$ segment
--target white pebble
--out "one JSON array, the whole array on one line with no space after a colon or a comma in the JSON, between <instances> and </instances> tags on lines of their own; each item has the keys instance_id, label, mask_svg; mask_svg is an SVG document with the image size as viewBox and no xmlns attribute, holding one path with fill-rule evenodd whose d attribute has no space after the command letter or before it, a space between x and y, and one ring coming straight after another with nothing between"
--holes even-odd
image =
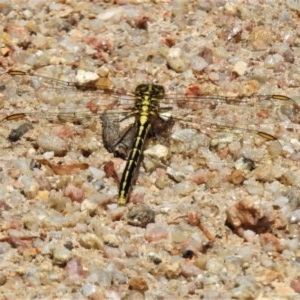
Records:
<instances>
[{"instance_id":1,"label":"white pebble","mask_svg":"<svg viewBox=\"0 0 300 300\"><path fill-rule=\"evenodd\" d=\"M190 61L191 68L196 71L201 71L208 66L208 64L205 60L205 59L197 55L196 55L192 57Z\"/></svg>"},{"instance_id":2,"label":"white pebble","mask_svg":"<svg viewBox=\"0 0 300 300\"><path fill-rule=\"evenodd\" d=\"M177 184L174 188L175 193L181 196L185 196L190 194L195 191L195 190L197 186L194 182L190 181L186 180L188 181L183 181Z\"/></svg>"},{"instance_id":3,"label":"white pebble","mask_svg":"<svg viewBox=\"0 0 300 300\"><path fill-rule=\"evenodd\" d=\"M284 196L281 196L276 199L275 200L273 204L273 206L277 206L281 208L285 206L287 203L288 205L289 200L288 198Z\"/></svg>"},{"instance_id":4,"label":"white pebble","mask_svg":"<svg viewBox=\"0 0 300 300\"><path fill-rule=\"evenodd\" d=\"M296 209L298 210L293 211L290 216L290 223L296 223L300 221L300 209Z\"/></svg>"},{"instance_id":5,"label":"white pebble","mask_svg":"<svg viewBox=\"0 0 300 300\"><path fill-rule=\"evenodd\" d=\"M284 60L282 56L278 54L273 54L275 55L268 55L265 60L265 66L269 68L273 68L279 65L279 64L284 62Z\"/></svg>"},{"instance_id":6,"label":"white pebble","mask_svg":"<svg viewBox=\"0 0 300 300\"><path fill-rule=\"evenodd\" d=\"M86 297L88 297L95 293L97 289L96 285L89 283L87 283L83 285L82 290L82 294Z\"/></svg>"},{"instance_id":7,"label":"white pebble","mask_svg":"<svg viewBox=\"0 0 300 300\"><path fill-rule=\"evenodd\" d=\"M244 75L246 72L248 68L248 67L247 63L243 61L238 61L234 64L233 68L233 72L239 75L240 76Z\"/></svg>"},{"instance_id":8,"label":"white pebble","mask_svg":"<svg viewBox=\"0 0 300 300\"><path fill-rule=\"evenodd\" d=\"M83 84L94 81L98 80L99 78L98 74L93 72L90 72L82 70L78 70L78 71L76 75L76 81L77 79L78 83Z\"/></svg>"},{"instance_id":9,"label":"white pebble","mask_svg":"<svg viewBox=\"0 0 300 300\"><path fill-rule=\"evenodd\" d=\"M66 153L68 149L68 145L66 141L55 135L44 133L45 134L40 134L37 139L37 142L39 146L40 147L45 151L52 151L58 156L62 156Z\"/></svg>"},{"instance_id":10,"label":"white pebble","mask_svg":"<svg viewBox=\"0 0 300 300\"><path fill-rule=\"evenodd\" d=\"M167 147L160 144L158 144L144 151L144 156L146 156L150 157L154 159L160 160L164 160L168 157L169 151Z\"/></svg>"},{"instance_id":11,"label":"white pebble","mask_svg":"<svg viewBox=\"0 0 300 300\"><path fill-rule=\"evenodd\" d=\"M217 275L221 272L224 267L224 264L219 261L215 259L209 259L207 262L206 266L206 270L210 273L216 275Z\"/></svg>"},{"instance_id":12,"label":"white pebble","mask_svg":"<svg viewBox=\"0 0 300 300\"><path fill-rule=\"evenodd\" d=\"M53 263L56 265L60 265L58 266L65 265L71 258L71 251L66 248L65 247L60 245L56 245L51 251L53 256Z\"/></svg>"},{"instance_id":13,"label":"white pebble","mask_svg":"<svg viewBox=\"0 0 300 300\"><path fill-rule=\"evenodd\" d=\"M178 72L182 72L187 69L188 65L187 61L183 54L182 50L179 48L171 48L166 58L169 65L174 71Z\"/></svg>"}]
</instances>

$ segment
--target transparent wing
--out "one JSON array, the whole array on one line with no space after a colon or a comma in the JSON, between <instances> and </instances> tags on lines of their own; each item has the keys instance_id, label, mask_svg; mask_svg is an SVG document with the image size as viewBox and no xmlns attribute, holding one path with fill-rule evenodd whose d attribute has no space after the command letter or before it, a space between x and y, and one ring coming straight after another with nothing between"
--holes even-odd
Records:
<instances>
[{"instance_id":1,"label":"transparent wing","mask_svg":"<svg viewBox=\"0 0 300 300\"><path fill-rule=\"evenodd\" d=\"M97 91L94 86L85 86L70 82L58 80L40 75L34 74L33 75L18 71L11 71L6 79L2 75L2 94L6 103L8 114L15 114L21 112L32 116L52 119L58 116L82 119L99 117L99 113L109 111L113 113L117 113L129 111L134 105L135 100L133 95L118 91L109 89L104 85L97 85ZM30 111L26 110L29 105Z\"/></svg>"},{"instance_id":2,"label":"transparent wing","mask_svg":"<svg viewBox=\"0 0 300 300\"><path fill-rule=\"evenodd\" d=\"M110 118L116 123L115 128L119 128L119 122L126 120L122 130L134 122L129 116L135 116L132 112L135 102L135 98L133 94L127 91L121 91L109 88L106 84L96 84L92 86L82 86L72 82L63 81L35 74L29 74L18 71L12 71L7 74L7 81L1 76L3 86L2 93L8 104L6 114L2 119L11 120L27 117L32 121L49 120L53 122L63 122L67 121L84 124L88 124L92 120L104 114L106 119ZM220 134L228 133L243 137L256 134L268 140L272 140L283 137L290 128L298 130L297 125L300 121L298 105L289 97L278 95L259 95L248 97L229 97L217 95L187 95L174 93L166 96L161 102L161 114L166 114L182 127L190 127L213 138L215 133ZM30 105L30 111L26 107Z\"/></svg>"}]
</instances>

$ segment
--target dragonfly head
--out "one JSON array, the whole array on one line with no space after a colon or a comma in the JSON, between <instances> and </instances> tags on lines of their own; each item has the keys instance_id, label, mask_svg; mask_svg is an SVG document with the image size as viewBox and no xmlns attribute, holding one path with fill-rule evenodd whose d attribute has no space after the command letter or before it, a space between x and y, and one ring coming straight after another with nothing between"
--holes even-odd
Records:
<instances>
[{"instance_id":1,"label":"dragonfly head","mask_svg":"<svg viewBox=\"0 0 300 300\"><path fill-rule=\"evenodd\" d=\"M143 98L148 97L158 99L163 99L165 95L165 91L163 86L154 84L141 84L137 86L135 92L135 96L139 98Z\"/></svg>"}]
</instances>

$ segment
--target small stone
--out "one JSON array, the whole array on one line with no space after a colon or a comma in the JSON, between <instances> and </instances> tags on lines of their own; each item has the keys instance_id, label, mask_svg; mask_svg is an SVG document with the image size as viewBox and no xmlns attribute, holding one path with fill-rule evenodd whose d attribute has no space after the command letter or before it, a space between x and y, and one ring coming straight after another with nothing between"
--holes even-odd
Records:
<instances>
[{"instance_id":1,"label":"small stone","mask_svg":"<svg viewBox=\"0 0 300 300\"><path fill-rule=\"evenodd\" d=\"M195 191L197 186L194 182L186 180L187 181L183 181L175 185L174 188L175 193L181 196L185 196L189 195Z\"/></svg>"},{"instance_id":2,"label":"small stone","mask_svg":"<svg viewBox=\"0 0 300 300\"><path fill-rule=\"evenodd\" d=\"M154 146L145 150L144 153L144 158L143 163L145 168L147 172L150 172L155 169L168 159L169 153L168 147L158 144Z\"/></svg>"},{"instance_id":3,"label":"small stone","mask_svg":"<svg viewBox=\"0 0 300 300\"><path fill-rule=\"evenodd\" d=\"M244 181L244 184L247 191L250 195L254 195L263 196L264 192L264 188L262 184L261 183L256 181L254 178L250 178L249 180Z\"/></svg>"},{"instance_id":4,"label":"small stone","mask_svg":"<svg viewBox=\"0 0 300 300\"><path fill-rule=\"evenodd\" d=\"M44 133L39 135L37 139L37 143L45 152L52 151L58 156L64 156L68 150L68 145L66 141L59 137L50 133Z\"/></svg>"},{"instance_id":5,"label":"small stone","mask_svg":"<svg viewBox=\"0 0 300 300\"><path fill-rule=\"evenodd\" d=\"M145 240L150 241L148 242L158 241L164 239L166 239L168 236L168 230L165 226L151 223L147 225L146 230L144 236Z\"/></svg>"},{"instance_id":6,"label":"small stone","mask_svg":"<svg viewBox=\"0 0 300 300\"><path fill-rule=\"evenodd\" d=\"M227 209L226 214L227 216L226 221L226 225L233 229L238 235L243 236L244 230L250 229L257 233L261 233L266 232L274 225L275 221L275 217L269 213L265 212L261 207L257 205L253 202L249 200L242 200L234 205Z\"/></svg>"},{"instance_id":7,"label":"small stone","mask_svg":"<svg viewBox=\"0 0 300 300\"><path fill-rule=\"evenodd\" d=\"M167 175L176 182L180 182L186 178L186 174L181 171L177 170L173 169L175 168L167 167L166 172Z\"/></svg>"},{"instance_id":8,"label":"small stone","mask_svg":"<svg viewBox=\"0 0 300 300\"><path fill-rule=\"evenodd\" d=\"M248 66L246 62L242 61L237 61L234 65L232 71L238 75L241 76L245 74L248 68Z\"/></svg>"},{"instance_id":9,"label":"small stone","mask_svg":"<svg viewBox=\"0 0 300 300\"><path fill-rule=\"evenodd\" d=\"M132 278L128 281L129 288L135 290L142 292L144 292L148 290L149 288L147 283L145 279L141 276L137 276Z\"/></svg>"},{"instance_id":10,"label":"small stone","mask_svg":"<svg viewBox=\"0 0 300 300\"><path fill-rule=\"evenodd\" d=\"M206 270L206 266L208 259L206 255L200 253L199 255L198 253L196 260L195 258L194 265L196 266L202 270Z\"/></svg>"},{"instance_id":11,"label":"small stone","mask_svg":"<svg viewBox=\"0 0 300 300\"><path fill-rule=\"evenodd\" d=\"M256 28L254 28L250 36L249 40L251 43L254 50L267 50L269 46L273 43L273 37L271 33L270 35L270 30L266 28L262 28L258 27Z\"/></svg>"},{"instance_id":12,"label":"small stone","mask_svg":"<svg viewBox=\"0 0 300 300\"><path fill-rule=\"evenodd\" d=\"M80 277L84 275L85 273L83 269L82 262L77 258L72 258L72 259L68 261L66 265L65 270L67 273L69 277L69 278L74 279L77 277Z\"/></svg>"},{"instance_id":13,"label":"small stone","mask_svg":"<svg viewBox=\"0 0 300 300\"><path fill-rule=\"evenodd\" d=\"M284 62L284 58L280 55L279 54L276 54L272 55L268 55L265 60L265 66L268 68L275 68Z\"/></svg>"},{"instance_id":14,"label":"small stone","mask_svg":"<svg viewBox=\"0 0 300 300\"><path fill-rule=\"evenodd\" d=\"M144 204L137 204L131 208L128 213L126 217L128 224L135 226L141 227L145 227L150 223L154 223L155 221L155 212L148 206Z\"/></svg>"},{"instance_id":15,"label":"small stone","mask_svg":"<svg viewBox=\"0 0 300 300\"><path fill-rule=\"evenodd\" d=\"M161 263L162 262L162 258L157 254L153 252L152 252L148 254L149 259L155 264L157 265Z\"/></svg>"},{"instance_id":16,"label":"small stone","mask_svg":"<svg viewBox=\"0 0 300 300\"><path fill-rule=\"evenodd\" d=\"M300 293L300 278L296 278L292 280L291 279L290 286L295 292Z\"/></svg>"},{"instance_id":17,"label":"small stone","mask_svg":"<svg viewBox=\"0 0 300 300\"><path fill-rule=\"evenodd\" d=\"M182 272L181 274L185 277L194 277L198 276L201 272L201 268L200 270L197 266L190 264L187 263L182 265Z\"/></svg>"},{"instance_id":18,"label":"small stone","mask_svg":"<svg viewBox=\"0 0 300 300\"><path fill-rule=\"evenodd\" d=\"M205 59L197 55L192 57L190 62L191 66L192 69L198 72L202 71L204 69L208 66L208 64Z\"/></svg>"},{"instance_id":19,"label":"small stone","mask_svg":"<svg viewBox=\"0 0 300 300\"><path fill-rule=\"evenodd\" d=\"M167 279L174 279L178 278L181 274L182 271L182 267L179 262L174 262L176 263L169 264L165 264L162 266L162 270L165 275Z\"/></svg>"},{"instance_id":20,"label":"small stone","mask_svg":"<svg viewBox=\"0 0 300 300\"><path fill-rule=\"evenodd\" d=\"M0 286L4 285L6 283L7 279L7 277L2 273L0 273Z\"/></svg>"},{"instance_id":21,"label":"small stone","mask_svg":"<svg viewBox=\"0 0 300 300\"><path fill-rule=\"evenodd\" d=\"M241 170L234 170L229 176L228 181L234 184L235 185L240 185L245 179L245 175L243 171Z\"/></svg>"},{"instance_id":22,"label":"small stone","mask_svg":"<svg viewBox=\"0 0 300 300\"><path fill-rule=\"evenodd\" d=\"M166 160L169 154L169 151L167 147L160 144L157 144L152 147L145 150L144 152L144 156L148 156L152 158L153 159L162 160Z\"/></svg>"},{"instance_id":23,"label":"small stone","mask_svg":"<svg viewBox=\"0 0 300 300\"><path fill-rule=\"evenodd\" d=\"M282 53L285 62L292 63L292 65L295 61L295 57L293 51L290 49L286 49L288 50L284 51L283 55Z\"/></svg>"},{"instance_id":24,"label":"small stone","mask_svg":"<svg viewBox=\"0 0 300 300\"><path fill-rule=\"evenodd\" d=\"M103 236L102 236L104 244L105 244L111 247L119 247L120 245L120 241L117 237L116 235L110 234L106 233L108 234L103 234Z\"/></svg>"},{"instance_id":25,"label":"small stone","mask_svg":"<svg viewBox=\"0 0 300 300\"><path fill-rule=\"evenodd\" d=\"M300 4L298 0L287 0L286 3L289 8L293 10L300 11Z\"/></svg>"},{"instance_id":26,"label":"small stone","mask_svg":"<svg viewBox=\"0 0 300 300\"><path fill-rule=\"evenodd\" d=\"M224 267L224 265L221 261L211 258L213 259L209 259L206 264L206 269L210 274L214 274L215 275L219 274Z\"/></svg>"},{"instance_id":27,"label":"small stone","mask_svg":"<svg viewBox=\"0 0 300 300\"><path fill-rule=\"evenodd\" d=\"M267 232L268 233L264 233L260 234L260 242L263 249L267 252L282 252L283 248L283 247L280 242L280 241L277 237L272 234Z\"/></svg>"},{"instance_id":28,"label":"small stone","mask_svg":"<svg viewBox=\"0 0 300 300\"><path fill-rule=\"evenodd\" d=\"M91 249L103 249L103 243L96 235L91 233L86 233L79 241L80 245L84 247L84 248Z\"/></svg>"},{"instance_id":29,"label":"small stone","mask_svg":"<svg viewBox=\"0 0 300 300\"><path fill-rule=\"evenodd\" d=\"M95 293L97 290L97 289L96 285L89 283L87 283L83 285L82 289L82 293L84 297L88 297Z\"/></svg>"},{"instance_id":30,"label":"small stone","mask_svg":"<svg viewBox=\"0 0 300 300\"><path fill-rule=\"evenodd\" d=\"M182 230L173 230L171 236L172 242L175 243L182 243L186 241L188 237Z\"/></svg>"},{"instance_id":31,"label":"small stone","mask_svg":"<svg viewBox=\"0 0 300 300\"><path fill-rule=\"evenodd\" d=\"M170 68L179 73L182 72L187 69L188 65L188 63L181 49L179 48L171 48L170 47L169 52L166 58L169 66L170 66Z\"/></svg>"},{"instance_id":32,"label":"small stone","mask_svg":"<svg viewBox=\"0 0 300 300\"><path fill-rule=\"evenodd\" d=\"M123 257L124 257L124 252L119 248L107 246L105 245L103 248L103 255L105 258L112 259Z\"/></svg>"},{"instance_id":33,"label":"small stone","mask_svg":"<svg viewBox=\"0 0 300 300\"><path fill-rule=\"evenodd\" d=\"M82 202L84 198L84 194L85 194L83 189L76 186L70 183L67 187L66 187L64 192L65 196L69 197L72 201L78 202Z\"/></svg>"},{"instance_id":34,"label":"small stone","mask_svg":"<svg viewBox=\"0 0 300 300\"><path fill-rule=\"evenodd\" d=\"M65 247L60 245L56 245L51 251L52 252L53 260L53 264L60 266L63 266L67 264L67 263L71 258L71 251L66 248Z\"/></svg>"},{"instance_id":35,"label":"small stone","mask_svg":"<svg viewBox=\"0 0 300 300\"><path fill-rule=\"evenodd\" d=\"M76 75L76 80L77 80L79 84L84 84L95 81L99 79L99 75L97 73L91 72L86 71L82 70L79 69Z\"/></svg>"}]
</instances>

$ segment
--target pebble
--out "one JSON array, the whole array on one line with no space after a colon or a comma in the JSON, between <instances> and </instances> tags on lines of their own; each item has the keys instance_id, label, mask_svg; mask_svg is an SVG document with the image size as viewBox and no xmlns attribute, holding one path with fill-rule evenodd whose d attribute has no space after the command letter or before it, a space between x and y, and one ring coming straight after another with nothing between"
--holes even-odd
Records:
<instances>
[{"instance_id":1,"label":"pebble","mask_svg":"<svg viewBox=\"0 0 300 300\"><path fill-rule=\"evenodd\" d=\"M80 245L85 248L90 249L95 249L102 250L104 245L102 240L99 239L96 235L91 233L86 233L88 234L83 235L79 241Z\"/></svg>"},{"instance_id":2,"label":"pebble","mask_svg":"<svg viewBox=\"0 0 300 300\"><path fill-rule=\"evenodd\" d=\"M67 263L65 269L67 273L69 276L69 278L74 279L83 276L85 273L83 269L82 262L77 258L71 258Z\"/></svg>"},{"instance_id":3,"label":"pebble","mask_svg":"<svg viewBox=\"0 0 300 300\"><path fill-rule=\"evenodd\" d=\"M237 298L238 299L248 299L255 298L258 296L259 292L258 287L249 276L243 276L245 277L244 279L237 287L233 288L232 293L233 297Z\"/></svg>"},{"instance_id":4,"label":"pebble","mask_svg":"<svg viewBox=\"0 0 300 300\"><path fill-rule=\"evenodd\" d=\"M38 135L37 142L40 148L42 148L45 152L52 151L54 152L56 156L64 156L67 152L69 148L69 147L66 141L59 137L54 135L52 135L49 133L43 133L43 134Z\"/></svg>"},{"instance_id":5,"label":"pebble","mask_svg":"<svg viewBox=\"0 0 300 300\"><path fill-rule=\"evenodd\" d=\"M137 277L132 277L128 282L129 288L135 290L142 292L144 292L148 290L149 288L146 280L141 276L135 276Z\"/></svg>"},{"instance_id":6,"label":"pebble","mask_svg":"<svg viewBox=\"0 0 300 300\"><path fill-rule=\"evenodd\" d=\"M235 230L239 235L243 236L244 230L249 229L259 233L263 232L267 232L271 228L274 223L275 216L272 214L263 210L262 207L247 199L245 199L235 204L226 210L226 224Z\"/></svg>"},{"instance_id":7,"label":"pebble","mask_svg":"<svg viewBox=\"0 0 300 300\"><path fill-rule=\"evenodd\" d=\"M105 245L103 248L103 255L105 258L112 259L123 257L124 257L124 251L121 250L121 249L113 247L107 246Z\"/></svg>"},{"instance_id":8,"label":"pebble","mask_svg":"<svg viewBox=\"0 0 300 300\"><path fill-rule=\"evenodd\" d=\"M161 268L162 272L166 277L168 279L175 279L179 277L177 276L180 276L182 272L182 267L180 263L179 262L175 262L173 263L163 264Z\"/></svg>"},{"instance_id":9,"label":"pebble","mask_svg":"<svg viewBox=\"0 0 300 300\"><path fill-rule=\"evenodd\" d=\"M294 278L296 279L291 280L290 285L293 290L297 293L300 293L300 279L298 278Z\"/></svg>"},{"instance_id":10,"label":"pebble","mask_svg":"<svg viewBox=\"0 0 300 300\"><path fill-rule=\"evenodd\" d=\"M180 170L177 170L173 168L169 167L167 167L166 172L166 174L176 182L180 182L186 178L186 174Z\"/></svg>"},{"instance_id":11,"label":"pebble","mask_svg":"<svg viewBox=\"0 0 300 300\"><path fill-rule=\"evenodd\" d=\"M83 84L89 83L95 81L99 79L99 75L95 73L82 70L78 69L80 70L77 70L76 79L77 80L79 84Z\"/></svg>"},{"instance_id":12,"label":"pebble","mask_svg":"<svg viewBox=\"0 0 300 300\"><path fill-rule=\"evenodd\" d=\"M83 201L84 197L85 194L84 189L77 187L71 183L67 185L64 192L65 196L69 197L72 201L81 202Z\"/></svg>"},{"instance_id":13,"label":"pebble","mask_svg":"<svg viewBox=\"0 0 300 300\"><path fill-rule=\"evenodd\" d=\"M169 233L168 232L168 228L165 226L151 223L147 225L146 230L144 236L145 240L146 240L149 242L156 242L162 240L167 239Z\"/></svg>"},{"instance_id":14,"label":"pebble","mask_svg":"<svg viewBox=\"0 0 300 300\"><path fill-rule=\"evenodd\" d=\"M143 163L147 172L150 172L155 169L159 166L164 162L166 161L169 156L169 149L165 146L158 144L154 146L146 149L143 154L144 154L144 158Z\"/></svg>"},{"instance_id":15,"label":"pebble","mask_svg":"<svg viewBox=\"0 0 300 300\"><path fill-rule=\"evenodd\" d=\"M161 263L162 262L162 258L156 253L152 252L148 254L148 258L154 263L157 265Z\"/></svg>"},{"instance_id":16,"label":"pebble","mask_svg":"<svg viewBox=\"0 0 300 300\"><path fill-rule=\"evenodd\" d=\"M71 251L66 248L65 247L60 245L56 245L51 251L53 258L53 264L60 266L63 266L67 264L67 263L71 258Z\"/></svg>"},{"instance_id":17,"label":"pebble","mask_svg":"<svg viewBox=\"0 0 300 300\"><path fill-rule=\"evenodd\" d=\"M241 170L235 170L229 175L228 180L228 181L234 184L235 185L240 185L245 179L245 175L243 171Z\"/></svg>"},{"instance_id":18,"label":"pebble","mask_svg":"<svg viewBox=\"0 0 300 300\"><path fill-rule=\"evenodd\" d=\"M265 66L269 68L275 68L277 67L284 62L284 60L282 56L278 54L273 54L275 55L270 55L265 58Z\"/></svg>"},{"instance_id":19,"label":"pebble","mask_svg":"<svg viewBox=\"0 0 300 300\"><path fill-rule=\"evenodd\" d=\"M244 183L244 185L247 190L249 194L254 195L263 196L264 192L264 188L262 184L254 180L256 179L253 178L248 179L250 180L245 180Z\"/></svg>"},{"instance_id":20,"label":"pebble","mask_svg":"<svg viewBox=\"0 0 300 300\"><path fill-rule=\"evenodd\" d=\"M266 50L273 42L273 37L270 33L269 29L257 27L255 28L254 28L250 35L249 40L254 50Z\"/></svg>"},{"instance_id":21,"label":"pebble","mask_svg":"<svg viewBox=\"0 0 300 300\"><path fill-rule=\"evenodd\" d=\"M296 223L300 222L300 209L298 209L294 211L290 214L290 223Z\"/></svg>"},{"instance_id":22,"label":"pebble","mask_svg":"<svg viewBox=\"0 0 300 300\"><path fill-rule=\"evenodd\" d=\"M144 227L145 227L149 224L155 222L155 213L148 205L142 204L137 204L131 208L130 209L127 214L126 217L128 224L135 226Z\"/></svg>"},{"instance_id":23,"label":"pebble","mask_svg":"<svg viewBox=\"0 0 300 300\"><path fill-rule=\"evenodd\" d=\"M170 66L170 68L179 73L183 72L184 71L188 68L188 61L184 55L183 51L179 48L170 48L166 58L169 66Z\"/></svg>"},{"instance_id":24,"label":"pebble","mask_svg":"<svg viewBox=\"0 0 300 300\"><path fill-rule=\"evenodd\" d=\"M188 236L185 233L184 234L180 228L179 229L175 229L173 230L171 236L173 244L174 243L181 243L187 240Z\"/></svg>"},{"instance_id":25,"label":"pebble","mask_svg":"<svg viewBox=\"0 0 300 300\"><path fill-rule=\"evenodd\" d=\"M190 64L192 69L195 71L199 72L206 68L208 65L207 61L203 58L197 55L192 57L191 56Z\"/></svg>"},{"instance_id":26,"label":"pebble","mask_svg":"<svg viewBox=\"0 0 300 300\"><path fill-rule=\"evenodd\" d=\"M237 75L242 76L247 72L248 68L248 66L246 62L242 61L237 61L233 66L232 71L237 74Z\"/></svg>"},{"instance_id":27,"label":"pebble","mask_svg":"<svg viewBox=\"0 0 300 300\"><path fill-rule=\"evenodd\" d=\"M300 9L300 5L298 0L287 0L286 3L289 8L294 10L299 11Z\"/></svg>"},{"instance_id":28,"label":"pebble","mask_svg":"<svg viewBox=\"0 0 300 300\"><path fill-rule=\"evenodd\" d=\"M97 290L97 286L94 284L89 283L85 283L82 288L82 293L84 297L89 297L93 295Z\"/></svg>"},{"instance_id":29,"label":"pebble","mask_svg":"<svg viewBox=\"0 0 300 300\"><path fill-rule=\"evenodd\" d=\"M278 238L272 234L267 232L268 233L264 233L260 234L260 242L263 249L267 252L282 252L283 248Z\"/></svg>"},{"instance_id":30,"label":"pebble","mask_svg":"<svg viewBox=\"0 0 300 300\"><path fill-rule=\"evenodd\" d=\"M224 269L224 264L219 260L212 258L206 262L206 269L210 274L217 275Z\"/></svg>"},{"instance_id":31,"label":"pebble","mask_svg":"<svg viewBox=\"0 0 300 300\"><path fill-rule=\"evenodd\" d=\"M152 158L153 159L165 161L167 158L169 154L169 150L166 146L159 144L156 145L146 149L144 152L144 156L148 156Z\"/></svg>"},{"instance_id":32,"label":"pebble","mask_svg":"<svg viewBox=\"0 0 300 300\"><path fill-rule=\"evenodd\" d=\"M195 277L197 276L202 272L197 266L189 264L182 264L182 275L185 277Z\"/></svg>"},{"instance_id":33,"label":"pebble","mask_svg":"<svg viewBox=\"0 0 300 300\"><path fill-rule=\"evenodd\" d=\"M174 186L174 190L177 195L181 196L185 196L189 195L195 191L197 186L194 182L190 181L182 181Z\"/></svg>"},{"instance_id":34,"label":"pebble","mask_svg":"<svg viewBox=\"0 0 300 300\"><path fill-rule=\"evenodd\" d=\"M108 233L104 233L102 237L104 244L108 245L108 246L117 248L118 247L121 245L121 241L120 240L116 235Z\"/></svg>"},{"instance_id":35,"label":"pebble","mask_svg":"<svg viewBox=\"0 0 300 300\"><path fill-rule=\"evenodd\" d=\"M7 277L2 273L0 273L0 286L4 285L7 281Z\"/></svg>"}]
</instances>

